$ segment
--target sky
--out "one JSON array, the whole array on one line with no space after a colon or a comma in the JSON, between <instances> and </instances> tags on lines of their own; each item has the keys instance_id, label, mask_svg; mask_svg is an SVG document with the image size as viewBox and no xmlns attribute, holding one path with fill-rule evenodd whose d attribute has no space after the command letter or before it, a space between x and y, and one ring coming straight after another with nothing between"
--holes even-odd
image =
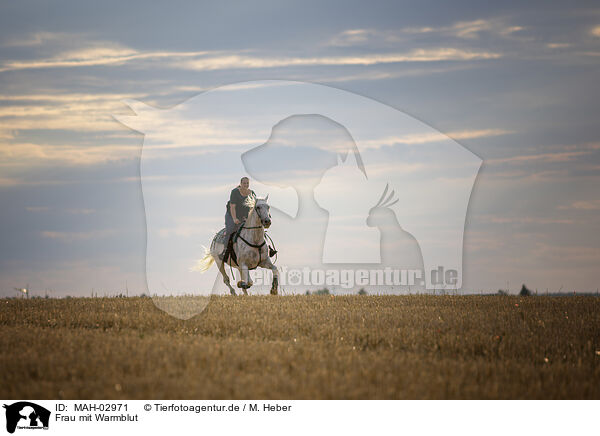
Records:
<instances>
[{"instance_id":1,"label":"sky","mask_svg":"<svg viewBox=\"0 0 600 436\"><path fill-rule=\"evenodd\" d=\"M161 109L173 108L199 94L224 85L261 80L292 80L324 85L362 96L393 108L449 137L483 160L470 200L464 231L463 260L463 291L474 292L508 289L515 294L523 283L540 292L597 292L600 257L600 196L598 192L600 163L599 87L600 47L600 9L591 2L504 2L495 5L476 2L273 2L233 3L173 2L149 5L141 2L46 2L3 2L0 13L0 295L15 296L14 287L29 287L33 295L80 295L146 292L146 216L139 169L144 137L113 118L133 114L123 100L133 99ZM194 239L196 222L181 220L172 233ZM238 180L233 180L230 189L224 181L223 199Z\"/></svg>"}]
</instances>

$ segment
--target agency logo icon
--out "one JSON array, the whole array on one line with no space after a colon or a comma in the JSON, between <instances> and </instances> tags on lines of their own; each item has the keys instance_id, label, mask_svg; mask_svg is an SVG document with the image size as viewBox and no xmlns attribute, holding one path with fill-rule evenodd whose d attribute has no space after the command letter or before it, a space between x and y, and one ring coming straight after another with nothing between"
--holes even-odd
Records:
<instances>
[{"instance_id":1,"label":"agency logo icon","mask_svg":"<svg viewBox=\"0 0 600 436\"><path fill-rule=\"evenodd\" d=\"M45 408L32 402L23 401L3 406L6 410L6 429L10 434L14 433L16 429L48 429L50 416L51 412Z\"/></svg>"},{"instance_id":2,"label":"agency logo icon","mask_svg":"<svg viewBox=\"0 0 600 436\"><path fill-rule=\"evenodd\" d=\"M140 171L147 226L146 275L149 295L209 295L228 292L216 267L201 274L193 268L224 223L225 203L243 175L250 178L250 188L261 198L268 196L273 221L268 231L277 246L282 293L304 293L311 286L339 286L342 277L351 276L353 285L377 293L410 291L416 289L461 289L463 276L463 236L470 197L482 160L457 142L410 115L376 101L343 90L310 83L283 81L257 81L229 85L210 90L169 109L158 109L138 101L126 101L134 113L114 116L120 122L144 135ZM176 300L154 300L157 306L177 317L188 318L201 312L204 307L193 308ZM256 279L250 292L269 292L258 287ZM287 271L294 273L286 283ZM299 281L295 271L302 271ZM254 274L263 274L259 267Z\"/></svg>"}]
</instances>

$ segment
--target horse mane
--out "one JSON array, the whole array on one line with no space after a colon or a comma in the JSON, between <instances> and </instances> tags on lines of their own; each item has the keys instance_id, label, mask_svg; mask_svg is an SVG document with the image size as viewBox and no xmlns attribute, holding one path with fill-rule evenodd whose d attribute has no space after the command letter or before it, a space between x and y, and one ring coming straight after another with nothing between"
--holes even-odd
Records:
<instances>
[{"instance_id":1,"label":"horse mane","mask_svg":"<svg viewBox=\"0 0 600 436\"><path fill-rule=\"evenodd\" d=\"M252 209L255 207L256 203L256 199L254 196L250 195L248 195L244 203L246 206Z\"/></svg>"},{"instance_id":2,"label":"horse mane","mask_svg":"<svg viewBox=\"0 0 600 436\"><path fill-rule=\"evenodd\" d=\"M262 198L254 197L249 195L246 199L244 203L246 206L252 209L254 209L257 203L260 202L264 202L266 203L267 198Z\"/></svg>"}]
</instances>

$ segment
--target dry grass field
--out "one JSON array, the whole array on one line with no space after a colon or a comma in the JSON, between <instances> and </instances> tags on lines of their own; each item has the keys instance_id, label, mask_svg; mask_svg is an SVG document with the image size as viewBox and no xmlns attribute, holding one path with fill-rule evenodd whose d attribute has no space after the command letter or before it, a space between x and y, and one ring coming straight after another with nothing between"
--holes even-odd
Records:
<instances>
[{"instance_id":1,"label":"dry grass field","mask_svg":"<svg viewBox=\"0 0 600 436\"><path fill-rule=\"evenodd\" d=\"M204 313L184 322L157 309L150 298L129 298L0 300L0 396L9 399L244 399L600 399L600 299L595 297L421 296L362 296L214 297Z\"/></svg>"}]
</instances>

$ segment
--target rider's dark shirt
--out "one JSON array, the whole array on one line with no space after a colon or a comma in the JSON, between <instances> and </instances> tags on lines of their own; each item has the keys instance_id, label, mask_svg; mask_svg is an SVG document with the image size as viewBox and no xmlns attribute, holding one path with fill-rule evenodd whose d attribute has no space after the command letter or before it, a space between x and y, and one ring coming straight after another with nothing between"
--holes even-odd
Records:
<instances>
[{"instance_id":1,"label":"rider's dark shirt","mask_svg":"<svg viewBox=\"0 0 600 436\"><path fill-rule=\"evenodd\" d=\"M242 195L237 187L231 191L229 203L228 201L227 206L227 213L230 213L230 204L236 204L235 210L236 214L236 218L242 221L246 219L248 215L250 208L245 205L245 200L249 197L247 196L242 196ZM254 191L250 190L249 196L251 196L256 197Z\"/></svg>"}]
</instances>

